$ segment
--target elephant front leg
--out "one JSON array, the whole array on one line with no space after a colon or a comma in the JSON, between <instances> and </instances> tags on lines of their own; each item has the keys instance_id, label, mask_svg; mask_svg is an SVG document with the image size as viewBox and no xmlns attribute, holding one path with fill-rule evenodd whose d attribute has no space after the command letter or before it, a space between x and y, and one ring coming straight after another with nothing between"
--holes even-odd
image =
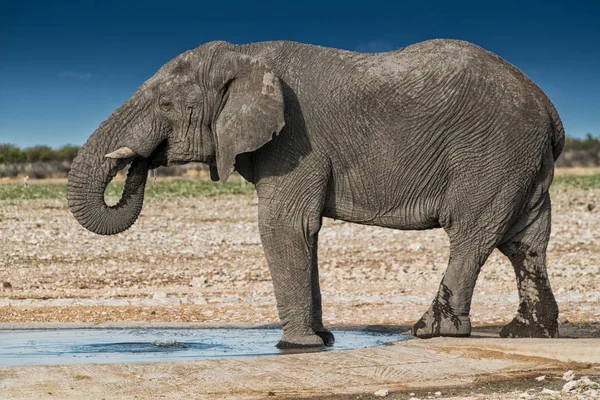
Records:
<instances>
[{"instance_id":1,"label":"elephant front leg","mask_svg":"<svg viewBox=\"0 0 600 400\"><path fill-rule=\"evenodd\" d=\"M333 346L335 339L331 331L325 328L322 319L322 301L319 281L318 264L318 233L314 237L312 248L311 262L312 266L311 277L313 306L312 311L312 329L323 341L325 346Z\"/></svg>"},{"instance_id":2,"label":"elephant front leg","mask_svg":"<svg viewBox=\"0 0 600 400\"><path fill-rule=\"evenodd\" d=\"M315 286L313 279L314 274L312 256L320 223L311 224L306 221L296 224L291 220L268 220L259 217L259 222L261 238L271 273L277 303L277 307L283 330L283 336L277 347L284 348L319 347L324 346L324 338L319 334L325 334L326 329L320 330L322 323L313 323L320 320L320 294L312 293ZM318 328L317 334L313 328Z\"/></svg>"}]
</instances>

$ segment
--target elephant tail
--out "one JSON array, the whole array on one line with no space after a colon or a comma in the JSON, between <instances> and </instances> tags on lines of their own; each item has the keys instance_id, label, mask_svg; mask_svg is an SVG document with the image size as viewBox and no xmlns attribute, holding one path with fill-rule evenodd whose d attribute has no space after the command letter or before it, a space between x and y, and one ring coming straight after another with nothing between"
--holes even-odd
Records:
<instances>
[{"instance_id":1,"label":"elephant tail","mask_svg":"<svg viewBox=\"0 0 600 400\"><path fill-rule=\"evenodd\" d=\"M549 105L549 115L551 119L551 142L554 160L555 162L559 157L563 150L565 142L565 133L563 125L561 120L556 109L551 102Z\"/></svg>"}]
</instances>

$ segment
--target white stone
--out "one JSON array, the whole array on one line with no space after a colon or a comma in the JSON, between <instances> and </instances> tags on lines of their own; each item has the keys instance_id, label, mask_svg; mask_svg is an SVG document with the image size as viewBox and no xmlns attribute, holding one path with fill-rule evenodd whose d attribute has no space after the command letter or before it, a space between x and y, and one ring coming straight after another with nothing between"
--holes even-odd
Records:
<instances>
[{"instance_id":1,"label":"white stone","mask_svg":"<svg viewBox=\"0 0 600 400\"><path fill-rule=\"evenodd\" d=\"M545 388L540 392L543 394L555 395L559 393L558 391L553 390Z\"/></svg>"},{"instance_id":2,"label":"white stone","mask_svg":"<svg viewBox=\"0 0 600 400\"><path fill-rule=\"evenodd\" d=\"M423 247L421 243L419 242L413 242L408 246L410 250L415 251L419 251L423 249Z\"/></svg>"},{"instance_id":3,"label":"white stone","mask_svg":"<svg viewBox=\"0 0 600 400\"><path fill-rule=\"evenodd\" d=\"M381 389L374 392L375 397L376 396L379 397L385 397L389 395L389 390L385 389Z\"/></svg>"},{"instance_id":4,"label":"white stone","mask_svg":"<svg viewBox=\"0 0 600 400\"><path fill-rule=\"evenodd\" d=\"M194 277L190 282L190 286L195 287L204 287L207 282L207 280L204 276L200 276L198 277Z\"/></svg>"},{"instance_id":5,"label":"white stone","mask_svg":"<svg viewBox=\"0 0 600 400\"><path fill-rule=\"evenodd\" d=\"M192 301L195 304L205 305L208 304L206 298L202 297L199 297L192 299Z\"/></svg>"},{"instance_id":6,"label":"white stone","mask_svg":"<svg viewBox=\"0 0 600 400\"><path fill-rule=\"evenodd\" d=\"M545 380L545 376L541 376L534 378L538 381L543 381Z\"/></svg>"},{"instance_id":7,"label":"white stone","mask_svg":"<svg viewBox=\"0 0 600 400\"><path fill-rule=\"evenodd\" d=\"M581 393L586 393L590 391L594 391L600 388L600 384L596 382L590 380L588 376L584 376L578 380L573 380L569 381L563 386L562 391L566 393L570 392Z\"/></svg>"},{"instance_id":8,"label":"white stone","mask_svg":"<svg viewBox=\"0 0 600 400\"><path fill-rule=\"evenodd\" d=\"M566 381L570 381L574 379L575 375L573 371L571 369L563 374L562 379Z\"/></svg>"},{"instance_id":9,"label":"white stone","mask_svg":"<svg viewBox=\"0 0 600 400\"><path fill-rule=\"evenodd\" d=\"M578 381L573 380L566 382L562 389L562 392L570 392L574 390L577 387Z\"/></svg>"}]
</instances>

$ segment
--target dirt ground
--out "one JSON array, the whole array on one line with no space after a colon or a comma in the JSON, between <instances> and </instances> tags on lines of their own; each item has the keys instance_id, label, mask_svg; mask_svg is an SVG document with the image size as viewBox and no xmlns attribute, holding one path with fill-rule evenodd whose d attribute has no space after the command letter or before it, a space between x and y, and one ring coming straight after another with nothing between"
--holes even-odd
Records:
<instances>
[{"instance_id":1,"label":"dirt ground","mask_svg":"<svg viewBox=\"0 0 600 400\"><path fill-rule=\"evenodd\" d=\"M83 229L71 216L64 201L0 202L0 281L5 282L0 290L0 322L99 322L112 321L277 322L272 285L260 242L256 220L257 202L251 195L168 200L154 199L147 202L137 223L125 233L110 237L98 236ZM432 300L447 264L448 242L443 230L412 232L364 226L326 219L320 237L320 274L324 305L324 318L327 324L409 324L417 320ZM594 200L600 203L600 189L570 189L553 191L553 231L548 253L549 276L560 308L560 323L592 323L600 320L600 209L588 210L587 205ZM506 258L496 250L482 269L476 288L472 311L472 322L477 325L497 325L509 322L517 308L515 276ZM600 328L596 325L587 334L600 337Z\"/></svg>"},{"instance_id":2,"label":"dirt ground","mask_svg":"<svg viewBox=\"0 0 600 400\"><path fill-rule=\"evenodd\" d=\"M238 195L189 199L154 199L147 201L138 222L125 233L110 237L97 236L83 229L71 216L64 201L0 202L0 323L148 321L227 323L270 323L278 321L270 276L260 242L256 220L257 202L253 196ZM447 265L448 243L444 231L405 232L325 220L320 236L320 273L325 323L331 325L412 325L428 307ZM588 209L590 202L600 203L600 189L557 188L553 190L553 231L548 253L549 276L560 308L559 322L564 336L600 337L600 208ZM482 269L475 292L471 316L473 324L495 332L512 319L517 308L515 276L506 258L496 250ZM501 387L495 390L476 392L472 398L523 398L522 392L510 394ZM469 397L468 392L456 392L456 398Z\"/></svg>"},{"instance_id":3,"label":"dirt ground","mask_svg":"<svg viewBox=\"0 0 600 400\"><path fill-rule=\"evenodd\" d=\"M64 365L0 367L0 393L7 399L103 399L108 400L159 399L335 399L339 400L388 398L410 400L433 399L452 400L551 399L578 400L597 399L600 391L600 353L594 351L598 346L599 339L535 339L507 340L478 334L470 338L438 338L427 340L409 340L384 346L348 351L299 353L282 356L240 357L153 363Z\"/></svg>"}]
</instances>

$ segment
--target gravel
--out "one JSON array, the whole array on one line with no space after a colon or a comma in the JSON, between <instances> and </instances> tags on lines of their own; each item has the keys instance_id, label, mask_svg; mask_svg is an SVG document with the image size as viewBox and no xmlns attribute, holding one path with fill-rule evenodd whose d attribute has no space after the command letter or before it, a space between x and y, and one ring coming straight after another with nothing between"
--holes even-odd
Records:
<instances>
[{"instance_id":1,"label":"gravel","mask_svg":"<svg viewBox=\"0 0 600 400\"><path fill-rule=\"evenodd\" d=\"M0 201L0 213L0 322L29 322L62 321L68 322L151 321L274 322L277 316L270 275L261 247L256 220L257 202L255 197L246 195L225 195L190 199L148 199L137 223L125 233L110 237L98 236L86 231L71 216L64 200ZM326 219L320 235L320 274L326 324L411 324L419 318L432 300L447 264L449 243L443 230L401 231L352 224ZM548 264L550 279L559 304L561 324L593 324L600 319L600 213L597 208L590 211L587 205L600 199L600 189L553 189L553 231L548 253ZM476 325L501 325L511 320L517 308L516 282L512 267L503 255L496 250L483 268L476 287L471 320ZM600 329L594 324L589 334L600 336Z\"/></svg>"}]
</instances>

